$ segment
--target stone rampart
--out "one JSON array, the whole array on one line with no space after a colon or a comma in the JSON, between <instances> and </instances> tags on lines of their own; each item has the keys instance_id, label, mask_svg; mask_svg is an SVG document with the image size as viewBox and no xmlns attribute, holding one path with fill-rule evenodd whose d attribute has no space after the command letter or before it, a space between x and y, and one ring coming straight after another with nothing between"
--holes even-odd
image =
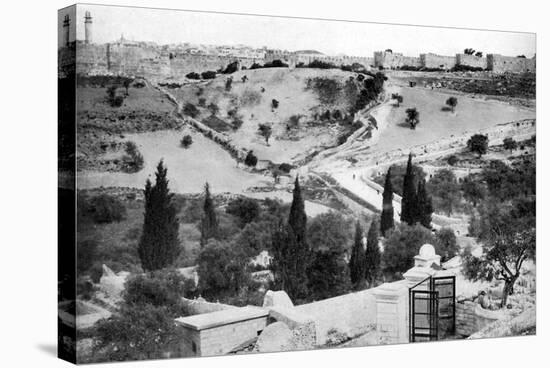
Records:
<instances>
[{"instance_id":1,"label":"stone rampart","mask_svg":"<svg viewBox=\"0 0 550 368\"><path fill-rule=\"evenodd\" d=\"M536 72L536 59L534 58L531 59L525 58L504 56L496 54L491 54L487 56L488 64L488 69L496 73L501 73L510 72L514 73L529 72Z\"/></svg>"},{"instance_id":2,"label":"stone rampart","mask_svg":"<svg viewBox=\"0 0 550 368\"><path fill-rule=\"evenodd\" d=\"M456 64L456 56L447 56L439 55L431 53L427 53L425 54L420 54L420 58L422 67L426 68L430 68L448 70L453 68Z\"/></svg>"},{"instance_id":3,"label":"stone rampart","mask_svg":"<svg viewBox=\"0 0 550 368\"><path fill-rule=\"evenodd\" d=\"M488 62L486 57L479 57L474 55L462 54L457 54L456 57L456 65L478 68L488 69Z\"/></svg>"}]
</instances>

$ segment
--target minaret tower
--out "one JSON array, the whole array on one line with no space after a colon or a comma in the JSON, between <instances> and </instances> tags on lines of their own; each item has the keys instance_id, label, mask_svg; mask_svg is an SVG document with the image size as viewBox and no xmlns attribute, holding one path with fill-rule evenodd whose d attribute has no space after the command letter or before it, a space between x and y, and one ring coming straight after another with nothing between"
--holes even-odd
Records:
<instances>
[{"instance_id":1,"label":"minaret tower","mask_svg":"<svg viewBox=\"0 0 550 368\"><path fill-rule=\"evenodd\" d=\"M68 14L66 14L64 18L63 25L63 29L64 33L63 34L64 38L63 42L65 46L69 46L70 25L70 18Z\"/></svg>"},{"instance_id":2,"label":"minaret tower","mask_svg":"<svg viewBox=\"0 0 550 368\"><path fill-rule=\"evenodd\" d=\"M85 43L88 44L92 43L92 19L91 15L89 11L86 11L85 14Z\"/></svg>"}]
</instances>

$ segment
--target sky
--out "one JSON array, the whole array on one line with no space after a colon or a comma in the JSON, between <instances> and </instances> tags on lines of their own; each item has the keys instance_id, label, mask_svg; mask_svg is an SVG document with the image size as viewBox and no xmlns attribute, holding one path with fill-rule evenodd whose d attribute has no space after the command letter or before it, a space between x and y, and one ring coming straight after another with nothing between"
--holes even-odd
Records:
<instances>
[{"instance_id":1,"label":"sky","mask_svg":"<svg viewBox=\"0 0 550 368\"><path fill-rule=\"evenodd\" d=\"M225 14L171 10L78 4L76 36L78 40L84 40L84 11L90 11L93 19L93 43L113 42L123 34L126 39L138 41L151 41L162 44L184 43L220 45L233 45L242 44L259 48L265 46L276 49L285 49L290 51L312 49L331 55L372 56L373 52L389 48L409 56L417 56L421 53L428 52L451 56L461 52L466 48L472 48L488 54L492 53L510 56L525 55L532 58L536 51L536 39L534 33L524 33L383 24L247 15ZM61 10L58 16L59 31L58 40L62 39L62 19L67 10ZM70 39L74 40L75 35L71 32Z\"/></svg>"}]
</instances>

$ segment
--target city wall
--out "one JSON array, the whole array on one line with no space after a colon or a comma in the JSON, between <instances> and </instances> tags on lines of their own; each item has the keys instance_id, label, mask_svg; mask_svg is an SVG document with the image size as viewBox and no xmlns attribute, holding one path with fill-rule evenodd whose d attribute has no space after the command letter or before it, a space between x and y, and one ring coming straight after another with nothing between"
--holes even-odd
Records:
<instances>
[{"instance_id":1,"label":"city wall","mask_svg":"<svg viewBox=\"0 0 550 368\"><path fill-rule=\"evenodd\" d=\"M242 66L249 67L254 63L260 64L280 60L294 67L301 63L306 65L317 60L340 66L358 63L368 68L373 67L389 69L408 67L449 70L456 66L464 66L487 69L498 73L511 72L516 73L536 71L536 58L529 59L490 54L485 57L462 54L447 56L428 53L415 57L387 51L374 52L373 57L339 56L271 50L265 53L264 58L257 58L208 54L172 53L161 47L149 44L123 40L106 44L92 44L81 42L76 42L76 72L84 74L104 74L140 76L154 80L181 79L191 72L200 73L209 70L218 70L237 60ZM60 72L66 72L73 61L67 48L62 48L58 53Z\"/></svg>"},{"instance_id":2,"label":"city wall","mask_svg":"<svg viewBox=\"0 0 550 368\"><path fill-rule=\"evenodd\" d=\"M519 73L522 72L536 72L536 58L531 59L514 57L504 56L496 54L491 54L487 56L488 64L488 68L493 71L498 73L509 72Z\"/></svg>"},{"instance_id":3,"label":"city wall","mask_svg":"<svg viewBox=\"0 0 550 368\"><path fill-rule=\"evenodd\" d=\"M422 67L427 68L434 68L446 70L452 69L457 63L455 56L444 56L431 53L424 54L420 54L420 60Z\"/></svg>"},{"instance_id":4,"label":"city wall","mask_svg":"<svg viewBox=\"0 0 550 368\"><path fill-rule=\"evenodd\" d=\"M374 66L378 68L381 67L387 69L396 69L404 67L413 67L435 69L449 70L456 66L463 66L476 68L480 68L498 73L513 72L511 73L536 72L536 58L525 58L505 56L495 54L490 54L485 57L479 57L474 55L460 54L453 56L447 56L430 53L424 53L417 57L404 56L403 54L386 51L374 52Z\"/></svg>"},{"instance_id":5,"label":"city wall","mask_svg":"<svg viewBox=\"0 0 550 368\"><path fill-rule=\"evenodd\" d=\"M481 57L473 55L463 54L457 54L456 57L456 63L457 65L466 66L477 68L488 69L488 62L486 57Z\"/></svg>"}]
</instances>

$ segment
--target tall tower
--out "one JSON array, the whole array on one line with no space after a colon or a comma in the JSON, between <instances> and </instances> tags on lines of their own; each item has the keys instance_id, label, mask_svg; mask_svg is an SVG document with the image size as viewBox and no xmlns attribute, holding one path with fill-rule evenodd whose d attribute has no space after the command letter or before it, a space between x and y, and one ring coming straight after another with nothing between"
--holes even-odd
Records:
<instances>
[{"instance_id":1,"label":"tall tower","mask_svg":"<svg viewBox=\"0 0 550 368\"><path fill-rule=\"evenodd\" d=\"M65 46L69 46L70 25L70 18L68 14L66 14L64 18L63 25L63 38L64 36L63 42Z\"/></svg>"},{"instance_id":2,"label":"tall tower","mask_svg":"<svg viewBox=\"0 0 550 368\"><path fill-rule=\"evenodd\" d=\"M85 14L85 43L88 44L92 43L92 19L91 15L89 11L86 11Z\"/></svg>"}]
</instances>

